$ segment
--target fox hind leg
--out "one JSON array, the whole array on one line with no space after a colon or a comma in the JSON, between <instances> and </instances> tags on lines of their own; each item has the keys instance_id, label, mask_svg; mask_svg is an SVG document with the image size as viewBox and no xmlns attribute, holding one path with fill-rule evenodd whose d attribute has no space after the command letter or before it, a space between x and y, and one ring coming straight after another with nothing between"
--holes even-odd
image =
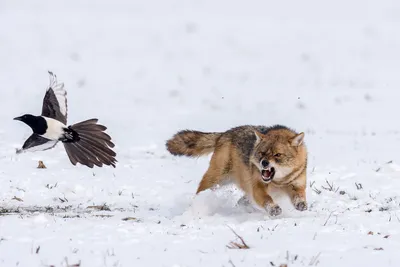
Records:
<instances>
[{"instance_id":1,"label":"fox hind leg","mask_svg":"<svg viewBox=\"0 0 400 267\"><path fill-rule=\"evenodd\" d=\"M208 189L215 190L216 186L225 184L229 178L228 178L218 166L213 166L215 165L211 164L206 172L203 176L202 180L199 184L196 194L200 194L199 193Z\"/></svg>"},{"instance_id":2,"label":"fox hind leg","mask_svg":"<svg viewBox=\"0 0 400 267\"><path fill-rule=\"evenodd\" d=\"M198 194L203 191L209 189L213 189L218 185L226 183L229 179L228 175L230 174L231 168L231 164L229 159L229 155L223 149L215 151L210 161L210 164L208 169L204 175L198 187L196 194Z\"/></svg>"},{"instance_id":3,"label":"fox hind leg","mask_svg":"<svg viewBox=\"0 0 400 267\"><path fill-rule=\"evenodd\" d=\"M208 189L214 189L218 184L219 179L219 175L216 171L211 168L210 167L204 175L198 187L196 194L200 194L199 193Z\"/></svg>"}]
</instances>

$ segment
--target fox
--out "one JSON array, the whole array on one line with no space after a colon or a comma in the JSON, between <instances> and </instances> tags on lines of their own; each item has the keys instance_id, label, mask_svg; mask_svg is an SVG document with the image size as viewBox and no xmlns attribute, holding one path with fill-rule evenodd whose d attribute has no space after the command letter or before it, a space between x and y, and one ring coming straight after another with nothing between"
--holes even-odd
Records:
<instances>
[{"instance_id":1,"label":"fox","mask_svg":"<svg viewBox=\"0 0 400 267\"><path fill-rule=\"evenodd\" d=\"M304 132L298 133L292 129L282 125L265 126L249 125L242 125L223 132L204 132L193 130L182 130L173 135L166 143L166 149L174 156L201 157L212 153L208 168L204 174L197 188L196 195L208 189L213 190L219 185L233 183L243 191L244 195L239 201L253 202L271 216L279 216L282 212L282 208L276 204L270 195L270 190L274 186L282 189L289 197L296 210L303 211L309 209L306 198L307 170L307 150L304 140Z\"/></svg>"}]
</instances>

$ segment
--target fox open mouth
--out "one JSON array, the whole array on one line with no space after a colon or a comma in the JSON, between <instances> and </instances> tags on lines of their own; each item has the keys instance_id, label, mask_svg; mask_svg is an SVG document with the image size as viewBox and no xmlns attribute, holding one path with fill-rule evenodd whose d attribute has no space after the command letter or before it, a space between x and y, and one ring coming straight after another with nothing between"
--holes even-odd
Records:
<instances>
[{"instance_id":1,"label":"fox open mouth","mask_svg":"<svg viewBox=\"0 0 400 267\"><path fill-rule=\"evenodd\" d=\"M275 172L275 168L273 167L269 167L271 168L263 169L261 172L262 180L265 182L269 182L274 178Z\"/></svg>"}]
</instances>

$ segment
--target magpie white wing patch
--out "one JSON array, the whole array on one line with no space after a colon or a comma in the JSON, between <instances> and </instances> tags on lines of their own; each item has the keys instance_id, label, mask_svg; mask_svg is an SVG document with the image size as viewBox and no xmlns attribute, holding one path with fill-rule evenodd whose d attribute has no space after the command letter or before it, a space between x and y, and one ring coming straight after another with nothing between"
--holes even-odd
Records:
<instances>
[{"instance_id":1,"label":"magpie white wing patch","mask_svg":"<svg viewBox=\"0 0 400 267\"><path fill-rule=\"evenodd\" d=\"M55 119L61 122L66 125L67 123L67 115L68 111L67 98L67 93L64 87L64 83L58 83L56 75L49 71L50 79L50 84L47 90L43 100L42 114L40 115L47 117Z\"/></svg>"},{"instance_id":2,"label":"magpie white wing patch","mask_svg":"<svg viewBox=\"0 0 400 267\"><path fill-rule=\"evenodd\" d=\"M25 152L31 152L42 151L54 148L58 142L57 140L50 140L40 136L40 135L33 133L24 143L21 149L17 149L16 152L18 154Z\"/></svg>"},{"instance_id":3,"label":"magpie white wing patch","mask_svg":"<svg viewBox=\"0 0 400 267\"><path fill-rule=\"evenodd\" d=\"M55 119L44 117L45 120L47 124L47 129L45 133L46 134L39 135L49 140L57 140L64 135L64 128L68 127L67 126Z\"/></svg>"}]
</instances>

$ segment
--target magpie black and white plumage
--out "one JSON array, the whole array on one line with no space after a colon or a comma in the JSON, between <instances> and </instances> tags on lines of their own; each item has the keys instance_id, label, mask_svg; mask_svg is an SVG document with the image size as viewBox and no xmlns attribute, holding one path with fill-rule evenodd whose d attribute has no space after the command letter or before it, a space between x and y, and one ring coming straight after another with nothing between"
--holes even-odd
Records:
<instances>
[{"instance_id":1,"label":"magpie black and white plumage","mask_svg":"<svg viewBox=\"0 0 400 267\"><path fill-rule=\"evenodd\" d=\"M58 83L56 75L49 71L50 77L50 84L46 91L43 101L42 112L40 116L36 116L29 114L14 118L14 120L19 120L30 126L33 132L31 136L25 141L21 149L17 149L17 154L24 152L42 151L54 148L58 142L62 142L69 158L73 165L79 163L90 168L96 166L101 167L105 165L116 167L117 160L115 158L116 154L112 149L114 146L110 136L104 132L108 128L97 123L98 119L91 119L67 126L67 115L68 111L67 98L67 93L64 87L64 83Z\"/></svg>"}]
</instances>

